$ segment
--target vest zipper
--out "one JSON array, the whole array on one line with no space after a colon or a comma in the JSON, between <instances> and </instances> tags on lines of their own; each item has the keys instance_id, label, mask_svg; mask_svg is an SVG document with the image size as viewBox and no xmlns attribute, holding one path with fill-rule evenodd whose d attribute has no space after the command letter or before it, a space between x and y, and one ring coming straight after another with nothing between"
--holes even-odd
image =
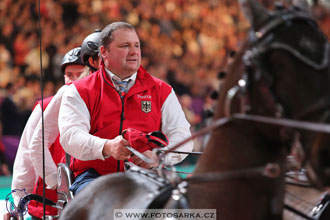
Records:
<instances>
[{"instance_id":1,"label":"vest zipper","mask_svg":"<svg viewBox=\"0 0 330 220\"><path fill-rule=\"evenodd\" d=\"M124 119L125 121L124 114L124 96L125 98L124 94L120 94L120 96L122 104L122 109L121 116L120 127L119 134L122 134L122 128Z\"/></svg>"},{"instance_id":2,"label":"vest zipper","mask_svg":"<svg viewBox=\"0 0 330 220\"><path fill-rule=\"evenodd\" d=\"M124 93L119 93L121 99L122 105L122 109L121 116L120 125L119 134L122 134L122 128L124 119L125 121L124 114ZM117 163L117 172L120 172L120 160L118 160Z\"/></svg>"},{"instance_id":3,"label":"vest zipper","mask_svg":"<svg viewBox=\"0 0 330 220\"><path fill-rule=\"evenodd\" d=\"M103 73L102 74L102 75L104 82L117 91L121 99L122 103L122 108L121 119L119 133L120 135L122 132L123 119L124 120L125 120L124 115L124 97L125 93L122 93L118 92L116 88L107 82L107 81ZM120 160L118 160L117 163L117 172L121 171L120 170Z\"/></svg>"}]
</instances>

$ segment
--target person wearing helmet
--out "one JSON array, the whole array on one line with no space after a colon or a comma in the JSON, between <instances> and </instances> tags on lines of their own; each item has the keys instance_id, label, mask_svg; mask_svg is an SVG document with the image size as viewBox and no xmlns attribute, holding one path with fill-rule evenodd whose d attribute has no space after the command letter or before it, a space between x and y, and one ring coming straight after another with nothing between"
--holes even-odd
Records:
<instances>
[{"instance_id":1,"label":"person wearing helmet","mask_svg":"<svg viewBox=\"0 0 330 220\"><path fill-rule=\"evenodd\" d=\"M99 60L100 62L99 56L100 36L101 30L97 29L92 33L87 36L83 41L82 45L81 46L81 55L82 63L83 63L90 68L93 73L99 69Z\"/></svg>"},{"instance_id":2,"label":"person wearing helmet","mask_svg":"<svg viewBox=\"0 0 330 220\"><path fill-rule=\"evenodd\" d=\"M75 48L66 53L62 60L61 65L61 69L64 75L64 78L65 84L71 83L79 78L85 66L81 59L81 47L76 47L78 48Z\"/></svg>"},{"instance_id":3,"label":"person wearing helmet","mask_svg":"<svg viewBox=\"0 0 330 220\"><path fill-rule=\"evenodd\" d=\"M30 145L33 140L33 134L37 131L41 133L37 128L38 122L41 122L41 101L38 101L35 106L31 114L21 137L13 168L12 190L19 189L18 192L13 194L14 202L17 205L21 198L26 193L32 193L42 195L43 191L42 186L42 164L42 159L38 157L38 152L31 150ZM51 136L45 136L45 146L50 147L45 149L45 157L46 178L47 181L46 198L57 202L57 194L56 190L49 190L56 187L57 183L57 170L55 164L59 163L64 152L58 142L50 138L52 136L57 136L56 133L52 133ZM72 83L73 81L77 80L84 70L85 66L82 62L80 56L81 48L77 47L66 53L63 58L61 64L61 69L64 75L64 80L66 84ZM32 218L33 219L42 219L43 213L43 205L35 201L30 201L28 211ZM44 111L52 107L50 105L55 96L43 99L43 105ZM55 215L58 213L56 209L46 206L46 215ZM49 128L55 120L49 120L49 118L44 117L45 121L45 131L49 130ZM4 215L4 219L9 219L10 213ZM36 158L41 161L36 162Z\"/></svg>"},{"instance_id":4,"label":"person wearing helmet","mask_svg":"<svg viewBox=\"0 0 330 220\"><path fill-rule=\"evenodd\" d=\"M61 67L65 75L65 79L66 85L62 86L55 95L50 102L44 112L44 122L47 126L44 132L44 137L46 137L44 141L44 146L50 146L50 151L45 151L47 156L51 153L53 160L46 158L47 162L47 166L45 168L45 172L46 176L45 181L49 189L50 188L55 188L57 185L57 164L65 161L65 154L59 142L58 115L63 93L67 89L68 85L75 81L87 76L93 72L91 71L82 71L84 64L81 58L82 54L82 47L80 53L76 48L68 52L69 56L70 57L64 56ZM39 120L31 139L29 147L30 151L30 155L33 165L36 170L37 175L41 176L43 171L42 162L42 122L43 121ZM42 189L41 185L40 185L38 189ZM52 200L56 201L57 197ZM98 68L97 64L94 68ZM41 184L41 178L39 183Z\"/></svg>"}]
</instances>

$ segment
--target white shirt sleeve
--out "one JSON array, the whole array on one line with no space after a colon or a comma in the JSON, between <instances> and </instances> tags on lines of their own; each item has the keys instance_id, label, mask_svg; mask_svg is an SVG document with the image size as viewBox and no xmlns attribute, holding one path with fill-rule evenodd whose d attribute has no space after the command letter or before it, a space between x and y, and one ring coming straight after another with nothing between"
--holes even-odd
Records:
<instances>
[{"instance_id":1,"label":"white shirt sleeve","mask_svg":"<svg viewBox=\"0 0 330 220\"><path fill-rule=\"evenodd\" d=\"M64 85L59 89L57 93L52 99L44 112L44 135L45 157L45 181L48 188L52 188L56 187L57 183L57 167L50 153L49 148L55 141L59 133L58 124L58 115L63 93L68 86ZM43 173L43 167L42 160L43 156L42 151L42 120L40 119L33 134L29 147L30 156L37 175L42 177Z\"/></svg>"},{"instance_id":2,"label":"white shirt sleeve","mask_svg":"<svg viewBox=\"0 0 330 220\"><path fill-rule=\"evenodd\" d=\"M11 186L12 190L17 189L21 189L21 190L25 189L27 193L32 193L38 176L37 176L32 164L29 152L29 144L33 133L38 122L41 117L41 106L37 105L31 114L26 124L20 140L14 163L13 170L12 184ZM12 193L15 204L17 205L21 197L25 195L23 192Z\"/></svg>"},{"instance_id":3,"label":"white shirt sleeve","mask_svg":"<svg viewBox=\"0 0 330 220\"><path fill-rule=\"evenodd\" d=\"M170 94L165 101L161 109L162 113L162 130L169 140L169 145L164 149L168 149L173 146L190 137L191 137L190 126L189 122L186 119L184 113L175 93L173 89ZM165 159L165 164L169 165L173 165L178 163L188 156L188 154L183 154L169 153ZM176 149L179 151L190 152L194 149L193 142L194 141L190 141Z\"/></svg>"},{"instance_id":4,"label":"white shirt sleeve","mask_svg":"<svg viewBox=\"0 0 330 220\"><path fill-rule=\"evenodd\" d=\"M85 103L80 96L75 86L72 83L66 90L63 95L62 102L60 107L58 124L60 133L60 142L65 151L72 156L78 159L82 160L86 160L105 159L102 153L104 145L107 139L103 139L89 134L90 128L90 114L87 107Z\"/></svg>"}]
</instances>

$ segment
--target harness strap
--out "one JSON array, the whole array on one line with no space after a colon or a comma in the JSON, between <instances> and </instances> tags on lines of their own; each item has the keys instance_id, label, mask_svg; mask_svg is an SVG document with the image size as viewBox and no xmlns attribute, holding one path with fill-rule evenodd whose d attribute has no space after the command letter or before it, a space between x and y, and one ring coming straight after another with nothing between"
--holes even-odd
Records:
<instances>
[{"instance_id":1,"label":"harness strap","mask_svg":"<svg viewBox=\"0 0 330 220\"><path fill-rule=\"evenodd\" d=\"M306 130L310 131L319 132L330 133L330 126L329 124L321 123L310 122L294 120L290 119L280 118L269 117L256 115L241 114L237 113L238 114L233 114L232 119L238 119L245 120L270 124L281 126L289 127L293 128Z\"/></svg>"},{"instance_id":2,"label":"harness strap","mask_svg":"<svg viewBox=\"0 0 330 220\"><path fill-rule=\"evenodd\" d=\"M184 140L169 148L168 150L164 151L162 155L164 156L167 154L172 152L182 145L198 137L208 133L221 126L235 119L257 122L275 125L294 128L316 132L330 133L330 124L301 121L283 118L279 118L263 116L246 114L242 113L236 113L229 117L224 117L217 120L210 124L210 126L203 128L191 136L191 137Z\"/></svg>"},{"instance_id":3,"label":"harness strap","mask_svg":"<svg viewBox=\"0 0 330 220\"><path fill-rule=\"evenodd\" d=\"M197 155L198 156L203 154L203 152L190 152L180 151L172 150L171 153L184 154L193 155ZM159 151L165 151L167 150L159 149Z\"/></svg>"},{"instance_id":4,"label":"harness strap","mask_svg":"<svg viewBox=\"0 0 330 220\"><path fill-rule=\"evenodd\" d=\"M284 204L284 208L288 210L289 211L293 212L293 213L302 217L308 220L318 220L307 215L303 213L297 210L291 206L287 204Z\"/></svg>"},{"instance_id":5,"label":"harness strap","mask_svg":"<svg viewBox=\"0 0 330 220\"><path fill-rule=\"evenodd\" d=\"M169 199L172 193L173 187L171 184L167 184L163 189L162 188L156 198L151 202L147 208L148 209L157 209L161 207L164 207L167 202Z\"/></svg>"},{"instance_id":6,"label":"harness strap","mask_svg":"<svg viewBox=\"0 0 330 220\"><path fill-rule=\"evenodd\" d=\"M221 181L229 179L246 178L250 178L253 176L263 176L269 178L276 178L280 176L280 168L278 164L267 163L266 165L259 167L244 169L226 171L218 172L211 172L198 174L194 174L194 175L186 178L185 181L197 183L208 182Z\"/></svg>"}]
</instances>

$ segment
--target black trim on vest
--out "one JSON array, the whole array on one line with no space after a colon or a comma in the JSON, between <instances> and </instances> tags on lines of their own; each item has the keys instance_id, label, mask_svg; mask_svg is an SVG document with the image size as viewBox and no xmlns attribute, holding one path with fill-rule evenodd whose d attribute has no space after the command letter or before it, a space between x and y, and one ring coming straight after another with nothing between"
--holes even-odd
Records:
<instances>
[{"instance_id":1,"label":"black trim on vest","mask_svg":"<svg viewBox=\"0 0 330 220\"><path fill-rule=\"evenodd\" d=\"M122 104L122 110L121 115L120 126L119 133L121 136L122 132L123 122L125 120L124 113L124 99L125 95L123 93L121 94L118 92L120 96ZM118 172L120 172L120 160L118 160L117 171Z\"/></svg>"},{"instance_id":2,"label":"black trim on vest","mask_svg":"<svg viewBox=\"0 0 330 220\"><path fill-rule=\"evenodd\" d=\"M119 135L123 134L122 133L123 120L125 120L124 113L124 97L125 97L124 93L122 93L118 92L116 88L110 84L109 84L105 78L104 74L105 70L101 70L102 75L101 73L103 79L105 83L114 89L115 89L115 90L119 95L121 99L122 105L121 120L120 122ZM120 160L117 160L117 172L120 172Z\"/></svg>"}]
</instances>

